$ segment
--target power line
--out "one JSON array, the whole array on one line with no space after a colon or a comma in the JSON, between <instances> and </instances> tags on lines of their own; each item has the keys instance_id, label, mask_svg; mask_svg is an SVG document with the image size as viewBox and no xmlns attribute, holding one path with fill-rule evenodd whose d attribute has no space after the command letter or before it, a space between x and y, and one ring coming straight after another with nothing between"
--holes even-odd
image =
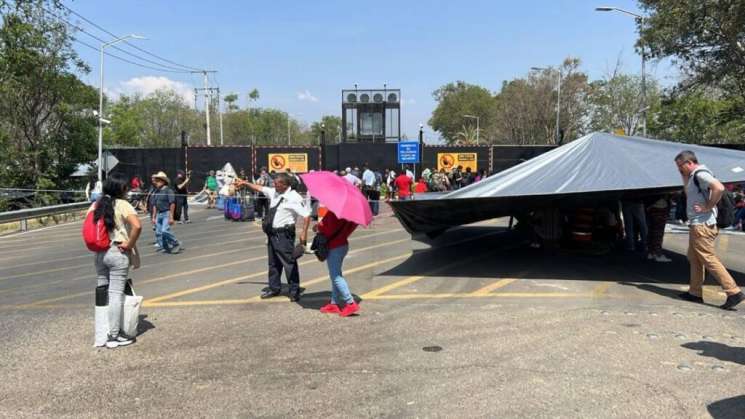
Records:
<instances>
[{"instance_id":1,"label":"power line","mask_svg":"<svg viewBox=\"0 0 745 419\"><path fill-rule=\"evenodd\" d=\"M172 72L187 72L187 70L166 65L161 64L159 63L137 55L113 45L111 48L115 49L137 59L153 64L168 70ZM72 23L60 16L44 8L45 11L63 23L72 28L77 30L102 43L107 43L108 41L101 38L88 32L83 28Z\"/></svg>"},{"instance_id":2,"label":"power line","mask_svg":"<svg viewBox=\"0 0 745 419\"><path fill-rule=\"evenodd\" d=\"M150 56L165 62L190 70L201 71L202 69L181 64L175 62L157 55L146 50L125 40L122 42L133 48ZM68 7L64 5L61 5L68 11L94 27L111 36L117 39L119 36L107 30L94 22L90 20Z\"/></svg>"},{"instance_id":3,"label":"power line","mask_svg":"<svg viewBox=\"0 0 745 419\"><path fill-rule=\"evenodd\" d=\"M169 70L161 68L158 68L135 62L116 55L108 52L104 51L104 54L110 57L120 60L120 61L148 69L161 72L174 73L182 74L188 71L181 71ZM99 51L101 50L97 47L89 44L85 42L73 37L73 41L78 43L91 49L95 51Z\"/></svg>"}]
</instances>

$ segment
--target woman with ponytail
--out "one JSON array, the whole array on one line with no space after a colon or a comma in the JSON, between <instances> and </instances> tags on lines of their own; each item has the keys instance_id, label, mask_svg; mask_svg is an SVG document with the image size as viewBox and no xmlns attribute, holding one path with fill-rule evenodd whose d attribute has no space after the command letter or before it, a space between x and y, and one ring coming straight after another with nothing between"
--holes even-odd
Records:
<instances>
[{"instance_id":1,"label":"woman with ponytail","mask_svg":"<svg viewBox=\"0 0 745 419\"><path fill-rule=\"evenodd\" d=\"M105 345L109 348L128 345L134 342L134 337L125 336L120 330L120 325L124 300L124 291L130 267L139 268L139 258L136 247L136 243L141 231L141 226L135 210L126 199L129 186L128 179L122 174L115 174L104 180L102 194L88 211L94 211L93 218L94 224L103 219L112 245L108 250L95 253L95 264L98 286L108 286L109 326L108 340Z\"/></svg>"}]
</instances>

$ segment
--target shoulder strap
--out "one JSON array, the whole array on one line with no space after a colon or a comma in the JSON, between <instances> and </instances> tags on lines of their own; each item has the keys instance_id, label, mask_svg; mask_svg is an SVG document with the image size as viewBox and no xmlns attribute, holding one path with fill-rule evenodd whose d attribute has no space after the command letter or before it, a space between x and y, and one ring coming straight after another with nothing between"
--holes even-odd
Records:
<instances>
[{"instance_id":1,"label":"shoulder strap","mask_svg":"<svg viewBox=\"0 0 745 419\"><path fill-rule=\"evenodd\" d=\"M693 174L693 180L695 185L701 194L707 199L706 195L700 185L700 183L698 179L698 174L701 172L705 172L710 174L713 176L712 172L706 169L697 169Z\"/></svg>"}]
</instances>

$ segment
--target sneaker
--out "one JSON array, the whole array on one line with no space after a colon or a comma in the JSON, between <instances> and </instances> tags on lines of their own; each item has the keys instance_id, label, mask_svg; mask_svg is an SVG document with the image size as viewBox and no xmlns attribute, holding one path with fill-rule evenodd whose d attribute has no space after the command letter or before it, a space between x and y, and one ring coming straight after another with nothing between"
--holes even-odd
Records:
<instances>
[{"instance_id":1,"label":"sneaker","mask_svg":"<svg viewBox=\"0 0 745 419\"><path fill-rule=\"evenodd\" d=\"M672 261L673 260L669 258L664 255L660 254L654 257L654 260L657 262L664 263L668 263Z\"/></svg>"},{"instance_id":2,"label":"sneaker","mask_svg":"<svg viewBox=\"0 0 745 419\"><path fill-rule=\"evenodd\" d=\"M189 224L192 222L190 220L186 220L185 223L185 224Z\"/></svg>"},{"instance_id":3,"label":"sneaker","mask_svg":"<svg viewBox=\"0 0 745 419\"><path fill-rule=\"evenodd\" d=\"M106 343L106 348L115 348L121 346L126 346L131 344L135 342L135 338L128 337L122 334L117 335L119 336L113 337L109 335L108 340Z\"/></svg>"},{"instance_id":4,"label":"sneaker","mask_svg":"<svg viewBox=\"0 0 745 419\"><path fill-rule=\"evenodd\" d=\"M648 253L647 256L647 260L656 260L656 259L655 255L654 255L650 253Z\"/></svg>"},{"instance_id":5,"label":"sneaker","mask_svg":"<svg viewBox=\"0 0 745 419\"><path fill-rule=\"evenodd\" d=\"M359 311L359 305L355 302L351 302L353 303L346 304L339 314L340 314L341 317L346 317L350 316Z\"/></svg>"},{"instance_id":6,"label":"sneaker","mask_svg":"<svg viewBox=\"0 0 745 419\"><path fill-rule=\"evenodd\" d=\"M180 253L181 249L181 242L177 242L171 249L169 253L174 254Z\"/></svg>"},{"instance_id":7,"label":"sneaker","mask_svg":"<svg viewBox=\"0 0 745 419\"><path fill-rule=\"evenodd\" d=\"M337 304L329 303L320 308L320 312L323 313L332 314L336 314L341 313L341 309L340 308Z\"/></svg>"},{"instance_id":8,"label":"sneaker","mask_svg":"<svg viewBox=\"0 0 745 419\"><path fill-rule=\"evenodd\" d=\"M688 292L686 292L678 295L680 299L685 300L691 302L703 304L704 302L703 298L702 297L698 297L693 295Z\"/></svg>"},{"instance_id":9,"label":"sneaker","mask_svg":"<svg viewBox=\"0 0 745 419\"><path fill-rule=\"evenodd\" d=\"M740 293L728 296L725 303L719 307L726 310L733 310L735 306L736 306L742 302L745 301L745 295L741 291Z\"/></svg>"},{"instance_id":10,"label":"sneaker","mask_svg":"<svg viewBox=\"0 0 745 419\"><path fill-rule=\"evenodd\" d=\"M177 224L183 225L184 223L184 221L180 220L176 222L178 223Z\"/></svg>"}]
</instances>

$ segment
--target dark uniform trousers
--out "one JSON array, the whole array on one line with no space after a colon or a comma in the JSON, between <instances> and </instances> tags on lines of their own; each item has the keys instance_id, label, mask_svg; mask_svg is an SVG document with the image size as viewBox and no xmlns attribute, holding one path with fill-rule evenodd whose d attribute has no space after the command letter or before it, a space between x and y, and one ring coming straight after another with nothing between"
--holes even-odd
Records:
<instances>
[{"instance_id":1,"label":"dark uniform trousers","mask_svg":"<svg viewBox=\"0 0 745 419\"><path fill-rule=\"evenodd\" d=\"M289 292L291 295L299 291L299 270L297 261L293 256L293 252L295 245L295 229L292 225L291 228L273 230L268 236L268 266L269 270L268 275L269 288L274 292L279 292L281 289L281 279L283 270L285 271L289 287Z\"/></svg>"}]
</instances>

